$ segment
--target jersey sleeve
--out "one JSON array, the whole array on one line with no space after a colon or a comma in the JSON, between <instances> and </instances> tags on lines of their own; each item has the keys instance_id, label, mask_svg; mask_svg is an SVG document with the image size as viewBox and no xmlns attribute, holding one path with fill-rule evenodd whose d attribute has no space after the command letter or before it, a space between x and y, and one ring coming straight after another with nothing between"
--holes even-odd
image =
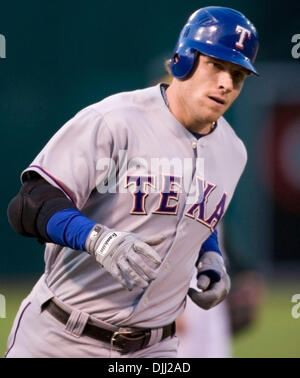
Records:
<instances>
[{"instance_id":1,"label":"jersey sleeve","mask_svg":"<svg viewBox=\"0 0 300 378\"><path fill-rule=\"evenodd\" d=\"M101 182L101 177L105 177L106 171L109 171L109 162L113 159L114 149L114 141L112 135L101 114L90 108L86 108L78 113L61 128L49 141L33 161L28 168L23 171L21 175L21 181L23 181L25 176L25 172L31 171L35 171L51 184L62 190L74 203L78 209L82 208L86 202L94 188Z\"/></svg>"}]
</instances>

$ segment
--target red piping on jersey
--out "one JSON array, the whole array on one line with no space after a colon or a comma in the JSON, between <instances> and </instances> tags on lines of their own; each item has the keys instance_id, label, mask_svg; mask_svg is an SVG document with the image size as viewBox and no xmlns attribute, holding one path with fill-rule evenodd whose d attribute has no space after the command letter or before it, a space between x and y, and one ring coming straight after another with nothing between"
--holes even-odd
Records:
<instances>
[{"instance_id":1,"label":"red piping on jersey","mask_svg":"<svg viewBox=\"0 0 300 378\"><path fill-rule=\"evenodd\" d=\"M76 206L76 202L73 198L72 196L66 188L54 177L43 168L37 165L32 165L28 167L31 168L37 168L39 169L55 182L66 195L68 196L75 206Z\"/></svg>"}]
</instances>

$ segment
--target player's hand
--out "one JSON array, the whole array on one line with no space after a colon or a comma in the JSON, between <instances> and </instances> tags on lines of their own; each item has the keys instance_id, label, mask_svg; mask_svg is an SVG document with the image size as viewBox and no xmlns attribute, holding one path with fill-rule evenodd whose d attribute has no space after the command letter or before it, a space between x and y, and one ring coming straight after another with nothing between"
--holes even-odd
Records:
<instances>
[{"instance_id":1,"label":"player's hand","mask_svg":"<svg viewBox=\"0 0 300 378\"><path fill-rule=\"evenodd\" d=\"M201 290L199 291L192 288L189 289L188 294L193 301L200 307L207 310L219 304L228 295L230 288L230 279L227 273L222 256L215 252L205 252L200 259L197 267L198 271L197 280L197 287Z\"/></svg>"},{"instance_id":2,"label":"player's hand","mask_svg":"<svg viewBox=\"0 0 300 378\"><path fill-rule=\"evenodd\" d=\"M146 288L152 280L156 278L159 267L162 261L159 255L152 247L161 243L166 238L162 235L158 236L154 238L146 240L141 240L135 234L131 233L114 231L102 225L96 224L90 233L85 243L86 251L93 255L98 263L102 266L116 278L122 285L130 290L135 286L142 288Z\"/></svg>"}]
</instances>

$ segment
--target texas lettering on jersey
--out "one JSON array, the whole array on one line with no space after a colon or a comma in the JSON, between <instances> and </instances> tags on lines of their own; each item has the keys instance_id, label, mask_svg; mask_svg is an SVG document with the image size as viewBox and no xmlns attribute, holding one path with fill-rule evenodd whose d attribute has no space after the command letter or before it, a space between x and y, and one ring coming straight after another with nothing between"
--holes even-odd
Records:
<instances>
[{"instance_id":1,"label":"texas lettering on jersey","mask_svg":"<svg viewBox=\"0 0 300 378\"><path fill-rule=\"evenodd\" d=\"M225 211L225 206L227 197L226 192L222 195L214 210L211 214L207 215L207 205L210 195L216 187L216 185L205 181L199 177L196 177L199 196L196 201L191 205L190 205L184 215L192 218L206 226L212 231L214 230L221 219ZM157 208L151 214L173 215L177 215L178 207L179 194L182 187L181 177L171 176L164 175L164 188L162 192L160 192L160 199ZM135 190L131 193L133 197L133 204L130 213L136 215L147 215L145 203L148 195L146 188L147 186L151 187L155 187L155 176L151 175L148 176L128 175L126 187L134 186ZM172 205L170 200L174 200ZM178 190L175 191L176 186ZM175 200L177 203L173 204Z\"/></svg>"}]
</instances>

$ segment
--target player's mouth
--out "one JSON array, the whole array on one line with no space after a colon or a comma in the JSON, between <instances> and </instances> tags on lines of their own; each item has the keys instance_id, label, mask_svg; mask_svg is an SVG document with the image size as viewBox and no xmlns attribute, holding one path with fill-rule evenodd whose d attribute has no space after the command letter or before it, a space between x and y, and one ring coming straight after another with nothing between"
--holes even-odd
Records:
<instances>
[{"instance_id":1,"label":"player's mouth","mask_svg":"<svg viewBox=\"0 0 300 378\"><path fill-rule=\"evenodd\" d=\"M209 98L210 99L216 103L216 104L224 106L226 103L226 102L223 98L216 96L208 96Z\"/></svg>"}]
</instances>

